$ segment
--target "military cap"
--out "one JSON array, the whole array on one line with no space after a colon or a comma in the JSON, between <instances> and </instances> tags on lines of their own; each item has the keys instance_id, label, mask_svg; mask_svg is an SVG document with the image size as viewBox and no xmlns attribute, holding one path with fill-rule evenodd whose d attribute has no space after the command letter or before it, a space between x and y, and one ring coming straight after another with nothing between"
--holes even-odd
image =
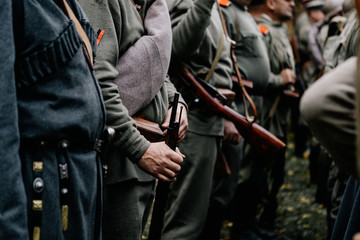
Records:
<instances>
[{"instance_id":1,"label":"military cap","mask_svg":"<svg viewBox=\"0 0 360 240\"><path fill-rule=\"evenodd\" d=\"M335 15L343 10L343 6L344 0L326 0L322 9L325 15L325 19L328 20Z\"/></svg>"},{"instance_id":2,"label":"military cap","mask_svg":"<svg viewBox=\"0 0 360 240\"><path fill-rule=\"evenodd\" d=\"M320 9L322 8L324 4L324 0L304 0L301 2L305 5L306 9Z\"/></svg>"},{"instance_id":3,"label":"military cap","mask_svg":"<svg viewBox=\"0 0 360 240\"><path fill-rule=\"evenodd\" d=\"M343 7L344 14L345 13L347 13L354 8L354 0L344 0Z\"/></svg>"}]
</instances>

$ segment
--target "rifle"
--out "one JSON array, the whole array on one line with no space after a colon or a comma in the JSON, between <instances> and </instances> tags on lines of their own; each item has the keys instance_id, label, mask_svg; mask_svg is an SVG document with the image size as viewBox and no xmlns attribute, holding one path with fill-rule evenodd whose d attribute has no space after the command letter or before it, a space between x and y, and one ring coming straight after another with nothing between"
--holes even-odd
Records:
<instances>
[{"instance_id":1,"label":"rifle","mask_svg":"<svg viewBox=\"0 0 360 240\"><path fill-rule=\"evenodd\" d=\"M226 119L232 121L239 132L244 138L252 147L266 158L275 159L281 151L285 150L286 145L280 140L271 133L257 124L256 123L248 122L246 118L225 105L206 90L202 86L189 70L179 63L173 60L171 64L169 69L170 73L174 74L182 81L194 91L197 96L202 102L206 104L208 108Z\"/></svg>"},{"instance_id":2,"label":"rifle","mask_svg":"<svg viewBox=\"0 0 360 240\"><path fill-rule=\"evenodd\" d=\"M149 233L148 240L161 240L165 211L167 198L170 191L170 183L166 182L158 181L158 186L157 184L155 199L152 216ZM179 95L177 92L174 97L174 101L173 103L169 126L167 130L167 133L165 137L165 142L171 149L175 151L178 138L179 123L180 123L182 107L181 109L179 119L178 121L175 120L176 116Z\"/></svg>"}]
</instances>

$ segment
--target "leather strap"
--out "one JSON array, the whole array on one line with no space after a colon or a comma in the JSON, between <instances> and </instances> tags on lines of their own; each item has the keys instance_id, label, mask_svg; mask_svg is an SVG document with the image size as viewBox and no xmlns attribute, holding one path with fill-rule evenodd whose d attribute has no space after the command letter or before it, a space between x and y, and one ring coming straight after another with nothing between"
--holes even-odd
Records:
<instances>
[{"instance_id":1,"label":"leather strap","mask_svg":"<svg viewBox=\"0 0 360 240\"><path fill-rule=\"evenodd\" d=\"M64 140L59 143L57 154L59 170L60 195L61 215L62 230L66 232L68 228L69 208L69 169L68 171L69 165L69 157L68 148L69 144L68 141Z\"/></svg>"},{"instance_id":2,"label":"leather strap","mask_svg":"<svg viewBox=\"0 0 360 240\"><path fill-rule=\"evenodd\" d=\"M91 66L92 68L93 58L93 53L90 41L89 41L88 37L77 18L72 10L66 0L62 0L67 16L74 22L76 29L84 44L87 52L90 59Z\"/></svg>"},{"instance_id":3,"label":"leather strap","mask_svg":"<svg viewBox=\"0 0 360 240\"><path fill-rule=\"evenodd\" d=\"M205 80L207 83L214 72L216 66L220 58L221 54L224 44L224 36L222 33L221 37L220 44L217 51L216 55L212 63L211 67L204 80Z\"/></svg>"},{"instance_id":4,"label":"leather strap","mask_svg":"<svg viewBox=\"0 0 360 240\"><path fill-rule=\"evenodd\" d=\"M245 112L245 116L248 122L255 122L257 118L257 110L255 105L251 98L247 92L244 85L243 80L241 76L239 68L237 64L237 59L235 53L236 42L229 37L225 24L225 23L221 10L221 6L220 8L219 2L217 2L219 14L221 19L223 30L226 36L230 42L231 44L231 57L233 62L233 66L235 70L237 78L238 78L239 89L240 89L243 100L244 108ZM253 116L249 115L247 107L246 100L248 100L252 108L253 112Z\"/></svg>"},{"instance_id":5,"label":"leather strap","mask_svg":"<svg viewBox=\"0 0 360 240\"><path fill-rule=\"evenodd\" d=\"M281 95L279 94L278 94L275 99L270 109L268 117L270 120L273 117L275 113L280 100Z\"/></svg>"}]
</instances>

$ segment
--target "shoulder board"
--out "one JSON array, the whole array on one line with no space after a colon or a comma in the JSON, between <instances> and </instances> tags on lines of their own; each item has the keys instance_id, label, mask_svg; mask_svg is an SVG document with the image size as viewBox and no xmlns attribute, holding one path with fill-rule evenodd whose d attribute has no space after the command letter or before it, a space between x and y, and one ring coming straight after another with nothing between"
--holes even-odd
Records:
<instances>
[{"instance_id":1,"label":"shoulder board","mask_svg":"<svg viewBox=\"0 0 360 240\"><path fill-rule=\"evenodd\" d=\"M260 31L263 35L267 35L269 31L267 27L265 25L259 24L258 27Z\"/></svg>"},{"instance_id":2,"label":"shoulder board","mask_svg":"<svg viewBox=\"0 0 360 240\"><path fill-rule=\"evenodd\" d=\"M227 0L218 0L218 2L221 6L226 7L230 5L231 5L231 1Z\"/></svg>"}]
</instances>

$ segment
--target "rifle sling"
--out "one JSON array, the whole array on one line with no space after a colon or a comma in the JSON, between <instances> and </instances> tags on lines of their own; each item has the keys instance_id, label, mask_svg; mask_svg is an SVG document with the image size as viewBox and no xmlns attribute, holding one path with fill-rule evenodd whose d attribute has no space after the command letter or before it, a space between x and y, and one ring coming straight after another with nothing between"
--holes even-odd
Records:
<instances>
[{"instance_id":1,"label":"rifle sling","mask_svg":"<svg viewBox=\"0 0 360 240\"><path fill-rule=\"evenodd\" d=\"M281 94L277 95L272 105L268 115L268 119L271 119L274 115L275 113L280 100L280 95Z\"/></svg>"},{"instance_id":2,"label":"rifle sling","mask_svg":"<svg viewBox=\"0 0 360 240\"><path fill-rule=\"evenodd\" d=\"M84 54L91 69L93 69L93 64L92 66L93 60L93 53L91 44L89 39L77 18L69 5L66 0L62 0L62 3L64 8L63 10L65 14L70 19L74 22L76 29L79 35L83 42L87 52L88 56L87 56L84 51Z\"/></svg>"},{"instance_id":3,"label":"rifle sling","mask_svg":"<svg viewBox=\"0 0 360 240\"><path fill-rule=\"evenodd\" d=\"M255 105L251 98L247 92L243 83L243 80L241 76L239 68L237 63L237 59L235 53L236 41L232 40L229 36L226 28L225 23L219 2L217 0L218 9L220 17L222 24L222 26L224 33L230 42L231 44L231 57L238 81L240 92L242 96L244 107L245 112L245 116L248 122L255 122L257 118L257 110ZM250 117L247 107L246 100L248 100L250 104L253 111L253 116ZM237 26L237 30L240 31L239 26ZM237 36L238 38L238 33Z\"/></svg>"},{"instance_id":4,"label":"rifle sling","mask_svg":"<svg viewBox=\"0 0 360 240\"><path fill-rule=\"evenodd\" d=\"M225 40L223 33L221 36L220 44L216 53L216 55L213 61L209 71L205 77L205 80L207 83L213 74L215 70L217 64L220 58L221 54L224 44L224 38Z\"/></svg>"}]
</instances>

